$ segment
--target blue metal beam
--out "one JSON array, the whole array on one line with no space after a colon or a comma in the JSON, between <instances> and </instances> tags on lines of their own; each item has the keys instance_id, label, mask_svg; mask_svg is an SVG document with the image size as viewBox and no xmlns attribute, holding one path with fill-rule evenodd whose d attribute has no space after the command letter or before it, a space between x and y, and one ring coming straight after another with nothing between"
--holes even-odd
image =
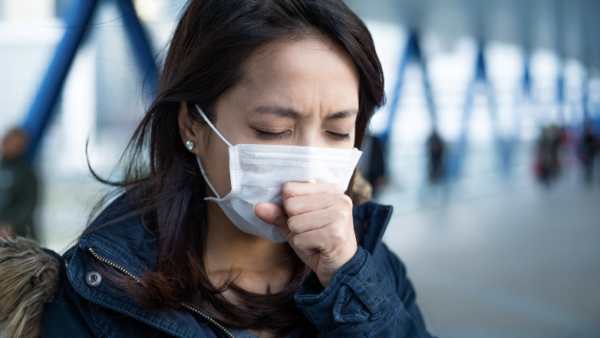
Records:
<instances>
[{"instance_id":1,"label":"blue metal beam","mask_svg":"<svg viewBox=\"0 0 600 338\"><path fill-rule=\"evenodd\" d=\"M479 41L475 65L475 73L473 78L469 84L467 89L466 98L463 110L463 114L461 122L461 130L458 141L451 151L448 168L448 177L452 180L457 179L462 171L463 160L465 155L468 133L468 123L471 117L472 106L475 95L475 91L477 84L481 81L486 81L487 77L486 70L486 65L484 51L484 44Z\"/></svg>"},{"instance_id":2,"label":"blue metal beam","mask_svg":"<svg viewBox=\"0 0 600 338\"><path fill-rule=\"evenodd\" d=\"M399 65L396 85L392 93L392 100L390 104L388 119L385 130L379 135L379 139L383 148L387 149L398 107L400 101L401 91L407 66L412 61L417 62L420 67L423 81L423 85L426 97L429 112L435 125L436 115L435 107L426 64L422 54L417 31L411 30L403 53Z\"/></svg>"},{"instance_id":3,"label":"blue metal beam","mask_svg":"<svg viewBox=\"0 0 600 338\"><path fill-rule=\"evenodd\" d=\"M83 38L98 0L80 0L74 5L67 18L67 26L66 31L58 46L44 78L33 102L23 124L23 128L30 138L30 144L27 155L29 159L33 159L38 148L41 140L51 118L54 107L63 87L67 75L78 48Z\"/></svg>"},{"instance_id":4,"label":"blue metal beam","mask_svg":"<svg viewBox=\"0 0 600 338\"><path fill-rule=\"evenodd\" d=\"M437 123L437 113L435 103L433 96L433 92L431 87L431 83L427 66L425 61L419 53L419 62L421 69L422 78L422 82L425 94L428 107L428 111L432 120L435 129Z\"/></svg>"},{"instance_id":5,"label":"blue metal beam","mask_svg":"<svg viewBox=\"0 0 600 338\"><path fill-rule=\"evenodd\" d=\"M531 52L527 51L525 55L524 56L524 63L522 83L522 88L523 94L529 98L531 100L533 96L532 89L531 66Z\"/></svg>"},{"instance_id":6,"label":"blue metal beam","mask_svg":"<svg viewBox=\"0 0 600 338\"><path fill-rule=\"evenodd\" d=\"M557 89L556 93L557 97L557 103L556 101L558 112L558 124L563 126L566 122L565 105L565 80L564 73L565 65L564 60L561 60L557 77Z\"/></svg>"},{"instance_id":7,"label":"blue metal beam","mask_svg":"<svg viewBox=\"0 0 600 338\"><path fill-rule=\"evenodd\" d=\"M475 72L474 77L470 83L467 92L461 124L461 132L457 143L451 153L449 162L448 175L450 179L456 179L460 176L466 151L466 147L468 140L468 124L471 118L474 96L475 98L477 84L481 83L485 85L489 109L494 125L494 135L500 152L500 156L503 169L507 169L509 165L512 149L513 142L509 140L502 140L497 128L496 104L493 93L493 89L488 79L487 66L485 55L485 43L479 40L475 66Z\"/></svg>"},{"instance_id":8,"label":"blue metal beam","mask_svg":"<svg viewBox=\"0 0 600 338\"><path fill-rule=\"evenodd\" d=\"M588 121L589 121L590 117L589 104L590 106L589 97L589 83L590 83L588 75L587 74L583 76L582 91L582 103L583 119L584 123Z\"/></svg>"},{"instance_id":9,"label":"blue metal beam","mask_svg":"<svg viewBox=\"0 0 600 338\"><path fill-rule=\"evenodd\" d=\"M118 5L122 13L126 31L133 49L134 53L143 73L145 82L145 89L152 97L158 92L158 82L159 76L156 64L154 59L150 42L148 35L144 28L141 24L131 0L117 0Z\"/></svg>"},{"instance_id":10,"label":"blue metal beam","mask_svg":"<svg viewBox=\"0 0 600 338\"><path fill-rule=\"evenodd\" d=\"M58 46L45 76L23 124L23 128L30 138L30 144L27 155L30 160L35 156L47 127L53 114L55 105L63 87L70 68L86 32L98 0L77 0L66 18L67 26L66 31ZM145 79L145 88L153 97L158 89L158 80L159 76L156 64L153 57L149 39L138 18L131 0L116 0L123 17L125 27L136 58L143 72Z\"/></svg>"}]
</instances>

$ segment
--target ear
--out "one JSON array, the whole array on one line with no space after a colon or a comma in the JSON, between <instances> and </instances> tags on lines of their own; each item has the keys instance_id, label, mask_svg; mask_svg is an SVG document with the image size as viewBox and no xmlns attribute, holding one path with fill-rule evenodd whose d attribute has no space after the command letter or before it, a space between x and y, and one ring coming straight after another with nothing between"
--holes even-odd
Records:
<instances>
[{"instance_id":1,"label":"ear","mask_svg":"<svg viewBox=\"0 0 600 338\"><path fill-rule=\"evenodd\" d=\"M199 146L202 140L202 136L200 130L197 126L195 128L193 121L192 122L188 116L187 102L183 101L180 104L178 114L178 121L180 136L183 144L185 147L186 142L190 141L194 143L195 147L190 151L200 157L200 150L203 148Z\"/></svg>"}]
</instances>

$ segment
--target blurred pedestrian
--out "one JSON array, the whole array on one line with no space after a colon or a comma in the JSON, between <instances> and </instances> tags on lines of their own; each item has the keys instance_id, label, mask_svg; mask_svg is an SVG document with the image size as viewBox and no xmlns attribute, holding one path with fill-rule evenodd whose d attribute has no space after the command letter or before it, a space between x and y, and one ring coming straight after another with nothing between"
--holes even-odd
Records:
<instances>
[{"instance_id":1,"label":"blurred pedestrian","mask_svg":"<svg viewBox=\"0 0 600 338\"><path fill-rule=\"evenodd\" d=\"M563 142L563 138L558 127L554 125L543 127L538 143L536 162L536 173L539 180L547 186L550 186L557 178L561 168L559 155L561 146Z\"/></svg>"},{"instance_id":2,"label":"blurred pedestrian","mask_svg":"<svg viewBox=\"0 0 600 338\"><path fill-rule=\"evenodd\" d=\"M28 136L21 129L11 129L3 138L1 144L0 177L0 237L5 237L17 235L37 239L33 218L35 207L37 202L38 188L37 179L33 169L25 157L25 154L29 144Z\"/></svg>"},{"instance_id":3,"label":"blurred pedestrian","mask_svg":"<svg viewBox=\"0 0 600 338\"><path fill-rule=\"evenodd\" d=\"M594 164L598 150L599 146L599 141L594 132L594 130L591 124L586 124L582 141L582 158L584 169L584 175L586 183L592 183L594 174Z\"/></svg>"},{"instance_id":4,"label":"blurred pedestrian","mask_svg":"<svg viewBox=\"0 0 600 338\"><path fill-rule=\"evenodd\" d=\"M360 169L365 179L369 182L372 187L373 196L377 196L387 185L389 181L386 170L385 152L378 137L373 135L367 135L362 149L363 151L363 156L360 165Z\"/></svg>"},{"instance_id":5,"label":"blurred pedestrian","mask_svg":"<svg viewBox=\"0 0 600 338\"><path fill-rule=\"evenodd\" d=\"M444 141L440 136L436 129L434 128L425 143L426 147L427 164L426 171L426 179L425 184L421 190L420 189L419 198L421 203L429 205L439 205L444 204L448 201L449 193L449 186L445 184L446 182L446 167L445 163L446 151L446 145Z\"/></svg>"},{"instance_id":6,"label":"blurred pedestrian","mask_svg":"<svg viewBox=\"0 0 600 338\"><path fill-rule=\"evenodd\" d=\"M567 136L564 128L560 128L556 125L552 125L548 128L550 128L549 138L550 163L550 173L553 180L557 178L561 171L562 167L560 159L560 150L562 145L566 143Z\"/></svg>"},{"instance_id":7,"label":"blurred pedestrian","mask_svg":"<svg viewBox=\"0 0 600 338\"><path fill-rule=\"evenodd\" d=\"M427 141L427 147L429 159L429 163L428 180L431 185L435 185L443 182L445 177L444 163L445 151L445 145L443 141L440 137L436 130L434 129L429 137Z\"/></svg>"}]
</instances>

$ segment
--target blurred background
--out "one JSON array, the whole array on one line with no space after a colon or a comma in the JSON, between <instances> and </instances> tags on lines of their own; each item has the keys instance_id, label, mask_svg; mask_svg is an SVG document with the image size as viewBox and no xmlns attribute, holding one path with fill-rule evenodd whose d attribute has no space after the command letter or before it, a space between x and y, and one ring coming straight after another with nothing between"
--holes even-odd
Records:
<instances>
[{"instance_id":1,"label":"blurred background","mask_svg":"<svg viewBox=\"0 0 600 338\"><path fill-rule=\"evenodd\" d=\"M600 171L598 139L600 124L600 0L346 0L347 4L368 24L385 72L387 104L374 115L360 168L374 187L375 199L396 208L384 240L400 256L417 291L417 299L431 333L443 337L600 337ZM92 178L86 162L86 144L90 164L101 177L119 177L114 167L152 97L157 64L159 70L173 30L187 1L181 0L0 0L0 136L13 135L3 142L4 158L0 168L0 193L9 194L19 181L38 205L20 205L30 233L52 250L63 251L85 228L92 207L109 189ZM27 149L19 168L6 149L21 149ZM13 130L21 127L29 136L25 147ZM0 197L0 208L8 203ZM30 169L37 179L25 174Z\"/></svg>"}]
</instances>

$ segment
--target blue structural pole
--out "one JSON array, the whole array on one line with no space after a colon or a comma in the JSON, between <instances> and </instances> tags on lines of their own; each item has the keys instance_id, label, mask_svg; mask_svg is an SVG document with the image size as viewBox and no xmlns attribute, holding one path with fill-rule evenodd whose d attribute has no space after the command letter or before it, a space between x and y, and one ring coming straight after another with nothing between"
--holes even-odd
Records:
<instances>
[{"instance_id":1,"label":"blue structural pole","mask_svg":"<svg viewBox=\"0 0 600 338\"><path fill-rule=\"evenodd\" d=\"M34 157L50 119L58 97L64 84L67 75L78 48L81 43L95 7L98 0L78 0L67 17L67 24L66 31L56 50L47 72L37 92L37 94L27 114L23 124L23 128L30 138L30 144L27 155L30 160Z\"/></svg>"},{"instance_id":2,"label":"blue structural pole","mask_svg":"<svg viewBox=\"0 0 600 338\"><path fill-rule=\"evenodd\" d=\"M133 48L134 53L143 73L145 80L145 91L154 96L158 90L158 80L159 76L153 55L151 45L147 33L141 24L138 17L133 4L131 0L116 0L121 11L125 25L126 31Z\"/></svg>"},{"instance_id":3,"label":"blue structural pole","mask_svg":"<svg viewBox=\"0 0 600 338\"><path fill-rule=\"evenodd\" d=\"M436 116L434 102L426 65L423 58L417 32L415 30L411 30L400 61L396 85L392 93L392 100L390 104L388 119L385 130L379 135L379 140L383 148L386 149L388 145L394 121L400 100L400 95L403 84L404 76L408 63L415 60L420 66L423 80L423 84L428 106L429 112L434 121Z\"/></svg>"},{"instance_id":4,"label":"blue structural pole","mask_svg":"<svg viewBox=\"0 0 600 338\"><path fill-rule=\"evenodd\" d=\"M532 82L531 73L531 53L527 49L523 54L523 75L520 82L520 86L516 95L515 105L513 109L513 117L516 124L514 126L514 130L509 140L511 146L516 144L519 135L522 129L522 121L524 118L523 112L520 108L524 107L526 102L529 101L529 103L533 102Z\"/></svg>"},{"instance_id":5,"label":"blue structural pole","mask_svg":"<svg viewBox=\"0 0 600 338\"><path fill-rule=\"evenodd\" d=\"M586 75L584 75L582 83L582 105L583 119L584 123L590 120L589 101L589 77Z\"/></svg>"},{"instance_id":6,"label":"blue structural pole","mask_svg":"<svg viewBox=\"0 0 600 338\"><path fill-rule=\"evenodd\" d=\"M461 173L468 140L468 123L471 119L471 115L476 89L478 83L484 83L486 90L486 94L488 98L488 104L491 117L494 122L494 133L495 140L500 151L503 169L507 169L509 165L511 152L511 141L502 140L497 129L496 103L493 93L493 89L489 81L487 71L487 66L484 52L485 44L480 41L476 57L475 70L475 75L468 87L461 124L461 130L459 139L450 156L448 175L450 179L457 179Z\"/></svg>"},{"instance_id":7,"label":"blue structural pole","mask_svg":"<svg viewBox=\"0 0 600 338\"><path fill-rule=\"evenodd\" d=\"M419 48L419 54L418 59L421 67L422 81L427 103L428 107L428 111L432 120L434 127L437 125L437 113L433 96L429 74L426 62L423 59Z\"/></svg>"},{"instance_id":8,"label":"blue structural pole","mask_svg":"<svg viewBox=\"0 0 600 338\"><path fill-rule=\"evenodd\" d=\"M557 75L557 104L559 124L564 125L566 121L565 120L565 89L564 66L564 61L562 61Z\"/></svg>"},{"instance_id":9,"label":"blue structural pole","mask_svg":"<svg viewBox=\"0 0 600 338\"><path fill-rule=\"evenodd\" d=\"M461 130L458 141L450 156L448 171L448 175L450 179L456 179L462 170L462 166L466 148L468 133L468 123L471 117L472 106L475 94L475 90L478 83L487 81L487 75L484 51L484 44L480 42L479 45L476 57L475 72L474 77L469 84L466 97L461 124Z\"/></svg>"},{"instance_id":10,"label":"blue structural pole","mask_svg":"<svg viewBox=\"0 0 600 338\"><path fill-rule=\"evenodd\" d=\"M417 38L415 33L411 32L410 34L400 61L398 72L396 85L392 94L392 100L390 105L388 119L385 130L379 135L379 140L383 148L386 149L388 144L395 115L398 107L401 90L407 65L413 56Z\"/></svg>"},{"instance_id":11,"label":"blue structural pole","mask_svg":"<svg viewBox=\"0 0 600 338\"><path fill-rule=\"evenodd\" d=\"M531 54L529 53L525 56L522 83L522 88L524 95L531 99L533 98L532 91L531 66Z\"/></svg>"},{"instance_id":12,"label":"blue structural pole","mask_svg":"<svg viewBox=\"0 0 600 338\"><path fill-rule=\"evenodd\" d=\"M54 110L56 103L76 54L77 50L81 44L98 0L78 0L71 9L66 19L67 25L66 31L58 46L45 76L23 124L23 128L30 137L30 144L27 155L30 160L34 158ZM145 90L153 95L158 91L158 73L156 64L152 55L152 51L148 37L138 18L131 0L116 0L123 17L125 27L135 55L145 78Z\"/></svg>"}]
</instances>

